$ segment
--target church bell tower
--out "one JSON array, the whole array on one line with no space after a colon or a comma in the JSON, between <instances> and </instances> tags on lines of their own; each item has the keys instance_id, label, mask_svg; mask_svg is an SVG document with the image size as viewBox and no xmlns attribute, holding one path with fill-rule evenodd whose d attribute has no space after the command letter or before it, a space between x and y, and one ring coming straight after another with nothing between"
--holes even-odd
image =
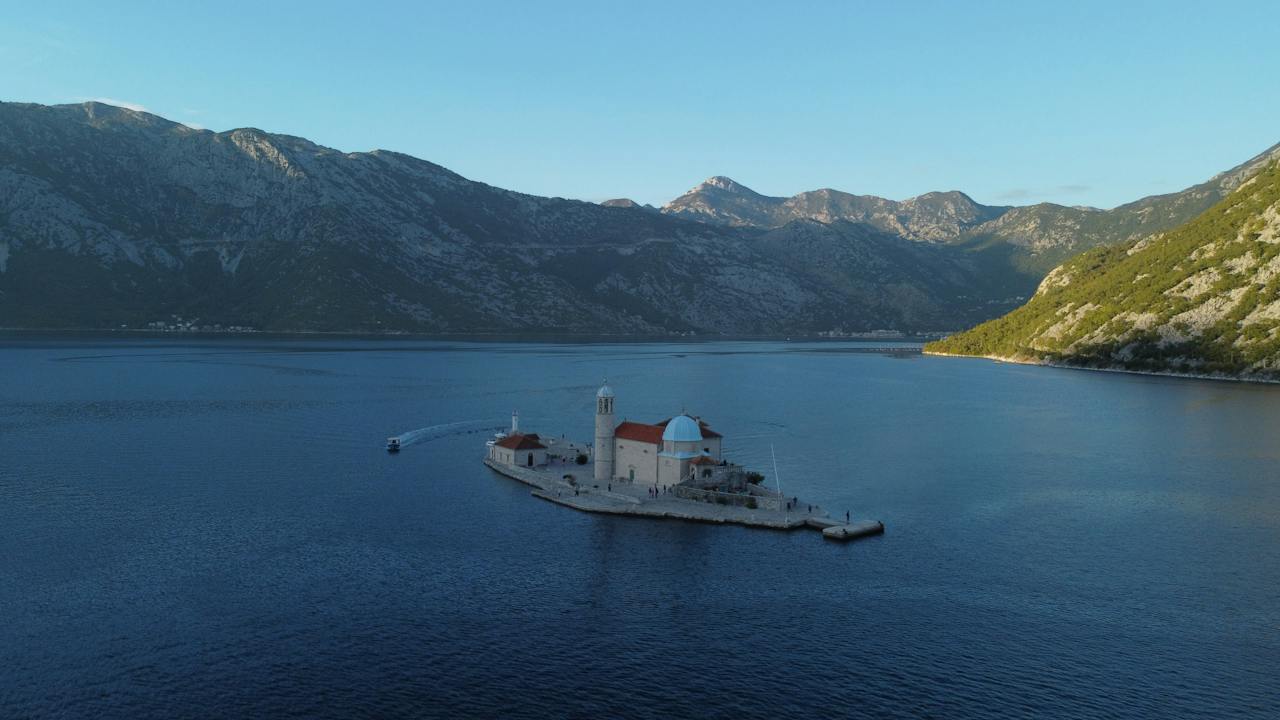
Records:
<instances>
[{"instance_id":1,"label":"church bell tower","mask_svg":"<svg viewBox=\"0 0 1280 720\"><path fill-rule=\"evenodd\" d=\"M595 420L595 452L594 479L598 482L610 482L614 474L614 393L606 380L597 393L597 402Z\"/></svg>"}]
</instances>

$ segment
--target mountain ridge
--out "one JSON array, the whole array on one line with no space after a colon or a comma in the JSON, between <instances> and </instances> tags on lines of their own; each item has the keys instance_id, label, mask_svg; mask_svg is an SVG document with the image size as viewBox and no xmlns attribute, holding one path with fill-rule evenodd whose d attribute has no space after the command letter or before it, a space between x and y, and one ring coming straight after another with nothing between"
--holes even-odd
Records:
<instances>
[{"instance_id":1,"label":"mountain ridge","mask_svg":"<svg viewBox=\"0 0 1280 720\"><path fill-rule=\"evenodd\" d=\"M716 224L766 228L779 227L795 219L844 220L866 223L915 241L948 243L980 251L994 244L1011 247L1010 270L1030 275L1041 275L1074 253L1099 245L1121 242L1176 226L1197 216L1266 163L1280 158L1280 142L1242 163L1181 191L1149 196L1107 209L1072 206L1044 202L1026 206L989 206L977 202L961 191L933 191L899 201L872 195L857 195L827 188L781 197L764 196L729 178L715 176L662 206L662 212ZM733 193L706 190L709 182L718 179L742 190Z\"/></svg>"},{"instance_id":2,"label":"mountain ridge","mask_svg":"<svg viewBox=\"0 0 1280 720\"><path fill-rule=\"evenodd\" d=\"M1016 306L1043 278L1032 249L1056 228L1032 229L1024 242L972 233L1022 209L982 206L960 191L934 192L899 202L825 189L786 198L767 198L724 176L714 176L693 189L694 199L746 198L743 223L726 223L714 201L682 213L624 202L601 204L524 194L473 181L435 163L387 149L345 153L300 137L248 127L216 132L101 103L54 106L0 102L0 325L11 327L141 327L180 316L207 324L288 331L652 334L788 334L812 332L935 332L973 325ZM1236 167L1198 186L1197 194L1135 201L1146 227L1161 227L1239 178ZM1103 226L1102 235L1131 231Z\"/></svg>"},{"instance_id":3,"label":"mountain ridge","mask_svg":"<svg viewBox=\"0 0 1280 720\"><path fill-rule=\"evenodd\" d=\"M1002 287L975 299L975 289L991 285L972 257L954 252L910 253L899 237L846 226L828 229L821 239L849 260L831 282L816 282L810 270L776 259L793 230L725 229L636 207L617 207L523 194L472 181L438 165L394 151L343 152L297 137L245 127L221 132L198 130L146 113L96 104L60 106L2 103L0 112L0 326L12 327L135 328L198 321L199 325L293 331L637 334L781 334L830 330L934 331L981 320ZM896 286L879 291L881 277L899 278Z\"/></svg>"}]
</instances>

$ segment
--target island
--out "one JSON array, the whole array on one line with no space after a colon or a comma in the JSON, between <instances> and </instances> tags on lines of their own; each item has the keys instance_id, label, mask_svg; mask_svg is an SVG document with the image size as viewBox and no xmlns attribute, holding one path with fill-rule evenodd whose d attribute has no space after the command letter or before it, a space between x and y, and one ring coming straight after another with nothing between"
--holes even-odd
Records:
<instances>
[{"instance_id":1,"label":"island","mask_svg":"<svg viewBox=\"0 0 1280 720\"><path fill-rule=\"evenodd\" d=\"M820 530L827 539L846 540L884 533L884 524L874 520L855 520L848 516L834 518L819 505L766 486L764 474L729 461L722 455L723 436L702 419L683 412L653 425L631 421L615 422L615 393L606 381L596 393L594 443L520 430L518 412L513 412L511 428L488 441L484 463L497 473L532 487L534 497L581 511L617 515L739 525L784 530L807 528Z\"/></svg>"}]
</instances>

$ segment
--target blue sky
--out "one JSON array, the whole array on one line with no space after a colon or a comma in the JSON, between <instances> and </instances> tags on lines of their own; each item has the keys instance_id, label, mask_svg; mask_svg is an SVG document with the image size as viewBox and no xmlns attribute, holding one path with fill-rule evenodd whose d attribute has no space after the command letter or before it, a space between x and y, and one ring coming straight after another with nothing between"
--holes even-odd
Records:
<instances>
[{"instance_id":1,"label":"blue sky","mask_svg":"<svg viewBox=\"0 0 1280 720\"><path fill-rule=\"evenodd\" d=\"M0 99L49 103L108 97L215 131L247 126L302 136L344 150L393 149L437 162L476 180L531 193L596 200L624 196L656 204L668 200L710 175L726 175L769 195L827 187L900 199L932 190L958 189L992 205L1042 201L1108 206L1194 184L1279 142L1280 3L924 2L376 2L78 3L6 3L0 34Z\"/></svg>"}]
</instances>

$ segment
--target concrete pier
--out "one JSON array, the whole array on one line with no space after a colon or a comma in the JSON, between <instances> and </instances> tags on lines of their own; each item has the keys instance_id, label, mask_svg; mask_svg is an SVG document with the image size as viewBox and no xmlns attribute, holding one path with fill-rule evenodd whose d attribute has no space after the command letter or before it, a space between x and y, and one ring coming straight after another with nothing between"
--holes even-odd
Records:
<instances>
[{"instance_id":1,"label":"concrete pier","mask_svg":"<svg viewBox=\"0 0 1280 720\"><path fill-rule=\"evenodd\" d=\"M586 512L722 524L731 524L779 530L792 530L806 527L822 530L826 538L847 540L883 532L883 525L877 521L858 521L848 524L832 518L819 506L801 501L793 502L793 509L775 510L720 504L679 498L672 494L651 495L646 486L623 482L602 482L595 480L593 464L557 464L536 468L514 467L486 459L485 464L496 472L532 487L532 495L556 504Z\"/></svg>"},{"instance_id":2,"label":"concrete pier","mask_svg":"<svg viewBox=\"0 0 1280 720\"><path fill-rule=\"evenodd\" d=\"M867 520L865 521L858 521L851 524L830 526L822 530L823 537L832 540L851 540L872 535L882 534L884 530L883 522Z\"/></svg>"}]
</instances>

